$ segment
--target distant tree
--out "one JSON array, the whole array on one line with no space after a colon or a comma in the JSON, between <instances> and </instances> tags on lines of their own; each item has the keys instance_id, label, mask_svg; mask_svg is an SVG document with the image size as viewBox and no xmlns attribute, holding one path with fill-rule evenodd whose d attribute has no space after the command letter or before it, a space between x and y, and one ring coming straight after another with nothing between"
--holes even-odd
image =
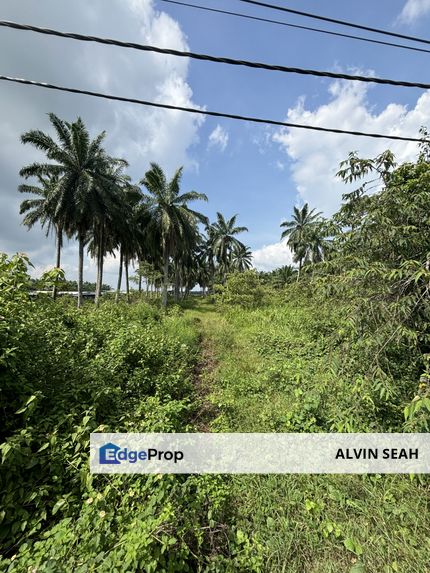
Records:
<instances>
[{"instance_id":1,"label":"distant tree","mask_svg":"<svg viewBox=\"0 0 430 573\"><path fill-rule=\"evenodd\" d=\"M49 118L57 137L57 142L49 135L40 130L31 130L21 135L21 141L25 144L30 144L44 152L51 163L34 163L21 169L20 174L24 178L37 177L60 177L52 195L52 202L56 221L67 234L77 236L79 247L78 278L78 308L82 305L84 246L95 223L99 223L106 214L116 189L112 172L112 164L118 161L107 155L102 145L105 135L104 131L91 141L88 130L80 117L73 123L65 122L51 112Z\"/></svg>"},{"instance_id":2,"label":"distant tree","mask_svg":"<svg viewBox=\"0 0 430 573\"><path fill-rule=\"evenodd\" d=\"M243 245L237 246L237 245L232 249L231 262L231 267L233 271L243 272L252 269L252 254L251 250L247 247Z\"/></svg>"},{"instance_id":3,"label":"distant tree","mask_svg":"<svg viewBox=\"0 0 430 573\"><path fill-rule=\"evenodd\" d=\"M207 224L207 218L202 214L191 209L187 204L193 201L200 200L208 201L206 195L192 191L180 195L180 185L182 174L182 168L178 169L171 180L167 181L165 174L158 164L152 163L150 168L145 175L140 184L145 186L148 192L144 197L147 205L148 219L147 233L161 237L163 273L163 282L162 303L163 307L167 307L167 297L169 281L169 260L173 259L175 266L175 272L177 272L182 249L190 246L193 242L197 242L198 235L197 230L197 222Z\"/></svg>"},{"instance_id":4,"label":"distant tree","mask_svg":"<svg viewBox=\"0 0 430 573\"><path fill-rule=\"evenodd\" d=\"M318 250L317 243L317 224L321 219L321 213L315 211L315 209L309 210L309 206L306 202L301 209L294 207L293 216L292 220L281 223L281 227L285 228L281 235L281 239L288 238L287 243L293 253L295 261L299 263L299 275L304 261L311 256L312 249L316 249L315 254Z\"/></svg>"},{"instance_id":5,"label":"distant tree","mask_svg":"<svg viewBox=\"0 0 430 573\"><path fill-rule=\"evenodd\" d=\"M46 227L46 234L49 235L53 228L56 236L56 268L60 269L61 261L61 252L63 241L63 235L61 222L56 215L54 199L59 182L59 177L58 172L44 176L39 174L37 178L39 185L33 185L23 184L19 185L18 190L22 193L29 193L35 195L36 198L24 200L21 204L20 209L20 214L25 215L22 223L30 229L38 222L41 224L42 228ZM57 293L57 284L54 283L52 294L54 301Z\"/></svg>"},{"instance_id":6,"label":"distant tree","mask_svg":"<svg viewBox=\"0 0 430 573\"><path fill-rule=\"evenodd\" d=\"M234 248L245 248L245 245L236 238L236 235L248 231L247 227L240 226L236 226L237 214L227 220L221 213L217 212L217 219L215 223L211 224L208 230L208 237L211 244L211 249L218 266L222 280L224 280L231 266L231 261L232 253Z\"/></svg>"}]
</instances>

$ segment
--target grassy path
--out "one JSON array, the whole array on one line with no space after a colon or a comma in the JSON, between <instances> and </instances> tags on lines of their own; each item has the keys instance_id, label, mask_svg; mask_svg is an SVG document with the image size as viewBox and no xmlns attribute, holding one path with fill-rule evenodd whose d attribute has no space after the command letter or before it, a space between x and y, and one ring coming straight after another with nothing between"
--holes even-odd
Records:
<instances>
[{"instance_id":1,"label":"grassy path","mask_svg":"<svg viewBox=\"0 0 430 573\"><path fill-rule=\"evenodd\" d=\"M197 322L200 335L200 347L201 351L200 358L194 372L194 383L196 390L198 406L196 414L191 421L200 432L211 432L211 423L217 414L217 410L210 398L213 387L214 378L217 365L217 359L215 355L215 347L212 333L219 318L217 314L209 309L206 313L202 311L203 307L198 310L190 311L191 316L195 318Z\"/></svg>"},{"instance_id":2,"label":"grassy path","mask_svg":"<svg viewBox=\"0 0 430 573\"><path fill-rule=\"evenodd\" d=\"M235 517L234 528L245 533L246 543L243 571L264 571L272 573L422 573L430 571L429 514L422 509L429 504L429 489L403 476L309 476L289 475L257 476L226 476L232 492L232 510ZM197 426L204 431L260 432L281 431L325 431L326 420L319 413L335 408L339 390L329 377L338 357L327 353L325 346L325 317L319 313L317 320L305 309L283 307L281 317L278 309L232 312L224 316L206 301L196 301L186 312L197 321L202 339L202 359L198 376L199 391L202 397L201 419Z\"/></svg>"}]
</instances>

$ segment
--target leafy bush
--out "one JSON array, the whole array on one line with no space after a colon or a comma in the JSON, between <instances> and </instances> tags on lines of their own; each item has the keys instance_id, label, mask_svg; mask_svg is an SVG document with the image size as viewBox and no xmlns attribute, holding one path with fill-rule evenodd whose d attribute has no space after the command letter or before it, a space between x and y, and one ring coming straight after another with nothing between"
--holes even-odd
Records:
<instances>
[{"instance_id":1,"label":"leafy bush","mask_svg":"<svg viewBox=\"0 0 430 573\"><path fill-rule=\"evenodd\" d=\"M89 433L96 431L184 431L188 426L189 412L193 407L193 389L190 379L198 352L198 336L194 325L178 309L164 316L155 308L142 303L132 305L104 302L97 311L91 304L79 311L69 301L31 300L28 294L27 258L20 256L10 258L3 255L0 259L0 330L1 352L0 356L2 408L1 413L0 542L4 557L0 564L0 570L49 572L56 571L191 571L208 566L213 571L227 571L228 560L222 563L224 527L229 505L227 483L220 477L146 476L94 476L89 473ZM231 549L238 564L248 550L233 539Z\"/></svg>"},{"instance_id":2,"label":"leafy bush","mask_svg":"<svg viewBox=\"0 0 430 573\"><path fill-rule=\"evenodd\" d=\"M257 272L253 270L249 270L241 273L236 273L229 275L224 285L216 285L217 300L222 304L240 306L246 308L254 308L262 305L266 299L268 294L267 290L263 285Z\"/></svg>"}]
</instances>

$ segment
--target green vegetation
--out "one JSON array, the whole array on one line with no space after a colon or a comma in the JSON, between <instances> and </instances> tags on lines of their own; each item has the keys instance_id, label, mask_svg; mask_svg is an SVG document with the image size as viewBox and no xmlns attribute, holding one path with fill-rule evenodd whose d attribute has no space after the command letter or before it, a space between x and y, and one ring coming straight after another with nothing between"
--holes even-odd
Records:
<instances>
[{"instance_id":1,"label":"green vegetation","mask_svg":"<svg viewBox=\"0 0 430 573\"><path fill-rule=\"evenodd\" d=\"M350 349L349 360L345 363L345 349L349 347L347 338L338 334L346 322L342 312L335 308L324 307L297 287L289 290L288 297L253 309L235 304L221 313L208 303L199 304L189 311L203 322L203 329L210 338L217 366L209 382L211 391L208 397L215 412L210 431L230 432L405 431L403 408L408 399L407 393L395 399L382 396L365 379L359 371L361 348ZM401 476L273 476L234 476L230 483L236 527L249 537L264 559L261 571L297 573L374 572L384 573L426 571L430 546L428 535L430 494L428 478ZM412 397L417 390L416 379L408 394ZM254 285L255 277L249 276L250 284Z\"/></svg>"},{"instance_id":2,"label":"green vegetation","mask_svg":"<svg viewBox=\"0 0 430 573\"><path fill-rule=\"evenodd\" d=\"M48 271L41 277L37 279L32 278L30 281L30 286L31 290L43 290L51 288L52 278L49 274L53 271ZM62 279L57 276L54 276L55 287L59 290L67 292L70 291L76 292L78 289L77 281ZM97 287L96 283L92 283L84 280L82 286L84 292L95 292ZM109 284L102 284L102 291L106 292L112 290Z\"/></svg>"},{"instance_id":3,"label":"green vegetation","mask_svg":"<svg viewBox=\"0 0 430 573\"><path fill-rule=\"evenodd\" d=\"M167 307L169 285L173 284L175 302L179 301L181 288L187 295L198 283L204 288L212 287L216 280L224 280L227 273L234 270L242 271L251 267L251 252L235 235L248 230L244 227L235 227L237 215L228 220L218 212L216 223L210 224L206 216L190 208L189 203L199 200L207 200L206 195L192 191L181 194L182 167L177 170L169 182L159 164L153 163L139 184L133 184L126 172L127 160L111 157L102 145L106 135L104 131L92 140L81 117L72 123L63 120L51 113L49 117L57 139L39 130L32 130L22 135L22 142L33 146L45 154L47 162L36 162L22 168L20 174L23 178L37 181L38 185L24 183L18 187L20 192L34 195L35 199L27 199L22 202L20 212L25 215L22 221L29 229L39 222L49 236L52 230L56 236L56 269L60 268L63 236L77 239L79 247L78 274L78 307L82 306L84 248L95 259L97 267L95 302L98 306L103 287L103 268L105 255L119 253L119 268L116 300L119 300L124 269L127 299L130 299L129 265L134 261L138 262L137 281L141 292L143 277L157 288L162 287L162 306ZM55 300L59 285L57 279L52 286L52 295ZM199 222L206 226L206 235L199 230Z\"/></svg>"},{"instance_id":4,"label":"green vegetation","mask_svg":"<svg viewBox=\"0 0 430 573\"><path fill-rule=\"evenodd\" d=\"M206 197L196 192L180 193L181 169L168 181L160 166L153 164L141 182L145 193L124 174L125 161L110 158L102 147L103 135L91 140L81 119L71 125L51 115L58 142L38 131L23 135L23 141L44 150L50 163L30 165L22 170L23 177L36 177L38 185L20 187L38 198L22 203L25 225L39 224L56 233L58 265L41 280L55 294L65 277L59 266L63 235L78 238L80 270L85 246L97 261L96 305L46 297L31 300L27 257L0 256L0 374L1 378L0 571L69 572L193 572L420 573L429 570L430 484L427 476L92 476L87 468L90 431L337 432L429 432L430 415L430 149L424 145L416 162L397 166L390 151L366 160L352 153L341 165L338 177L360 186L344 195L342 207L328 220L306 205L295 209L291 220L281 224L297 265L265 273L251 270L250 251L236 236L247 229L219 213L213 224L188 204ZM120 268L116 300L100 300L104 256L118 251ZM130 296L128 271L131 260L137 261L137 292ZM209 297L185 297L198 283ZM126 276L127 301L119 297L123 269ZM78 290L82 295L83 277L79 271ZM168 305L170 285L173 291L172 305ZM161 290L162 300L150 293Z\"/></svg>"},{"instance_id":5,"label":"green vegetation","mask_svg":"<svg viewBox=\"0 0 430 573\"><path fill-rule=\"evenodd\" d=\"M294 257L294 262L298 262L299 266L298 271L298 277L304 263L309 262L317 263L322 261L329 247L329 243L324 239L324 235L321 231L322 224L321 213L315 213L315 209L309 210L308 202L301 209L294 207L293 220L281 223L281 227L285 228L281 236L282 239L288 238L287 244L292 250Z\"/></svg>"},{"instance_id":6,"label":"green vegetation","mask_svg":"<svg viewBox=\"0 0 430 573\"><path fill-rule=\"evenodd\" d=\"M123 476L91 476L88 465L89 433L93 431L188 431L197 406L192 383L192 375L198 351L198 334L192 320L173 309L165 316L156 308L143 303L133 305L105 303L97 309L90 305L80 312L65 301L29 300L27 290L26 260L21 257L9 259L3 256L0 261L0 301L3 314L0 323L2 402L1 448L2 460L0 483L1 501L0 541L4 558L0 563L0 570L20 572L30 567L38 571L192 571L199 567L221 567L226 553L230 552L233 563L252 558L252 552L236 541L234 528L226 534L220 526L228 522L228 490L221 477Z\"/></svg>"}]
</instances>

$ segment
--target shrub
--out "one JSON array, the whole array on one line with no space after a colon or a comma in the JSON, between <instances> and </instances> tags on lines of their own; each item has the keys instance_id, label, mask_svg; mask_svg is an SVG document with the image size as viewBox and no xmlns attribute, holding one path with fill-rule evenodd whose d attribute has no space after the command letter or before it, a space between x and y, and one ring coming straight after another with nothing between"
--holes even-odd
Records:
<instances>
[{"instance_id":1,"label":"shrub","mask_svg":"<svg viewBox=\"0 0 430 573\"><path fill-rule=\"evenodd\" d=\"M4 406L0 411L2 470L0 477L0 546L4 556L0 561L0 570L49 572L128 571L192 571L214 563L213 571L223 571L229 566L216 564L212 557L213 546L220 546L229 503L229 490L223 478L212 476L94 476L89 473L89 433L96 431L186 431L194 398L190 377L196 361L198 335L191 322L177 309L164 316L156 309L141 302L131 305L103 301L99 309L87 304L80 311L67 301L46 299L32 301L28 294L28 260L20 255L9 259L3 255L0 259L0 304L3 312L0 323L2 398Z\"/></svg>"},{"instance_id":2,"label":"shrub","mask_svg":"<svg viewBox=\"0 0 430 573\"><path fill-rule=\"evenodd\" d=\"M218 302L229 305L237 305L246 308L254 308L263 305L268 296L268 291L263 285L257 272L253 270L249 270L242 273L236 273L229 275L224 285L217 285L216 288Z\"/></svg>"}]
</instances>

